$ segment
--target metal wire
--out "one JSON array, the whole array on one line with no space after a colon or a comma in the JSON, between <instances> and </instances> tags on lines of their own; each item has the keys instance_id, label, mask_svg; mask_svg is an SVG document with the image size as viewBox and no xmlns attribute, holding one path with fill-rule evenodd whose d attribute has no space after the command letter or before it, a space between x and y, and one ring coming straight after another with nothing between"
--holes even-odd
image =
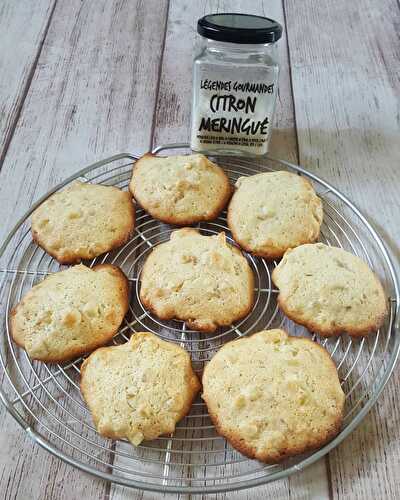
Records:
<instances>
[{"instance_id":1,"label":"metal wire","mask_svg":"<svg viewBox=\"0 0 400 500\"><path fill-rule=\"evenodd\" d=\"M336 364L346 397L346 416L343 430L333 441L317 452L294 458L281 465L264 465L243 457L216 433L207 413L207 408L200 398L195 401L189 414L178 425L174 435L163 437L135 448L123 440L114 442L97 435L79 389L79 372L83 357L64 365L46 365L33 361L11 341L9 322L11 310L31 287L50 274L63 268L32 242L27 218L37 206L49 196L75 180L112 185L127 189L135 156L128 154L121 154L87 167L68 179L38 201L15 227L0 250L1 266L0 310L4 319L0 363L5 375L0 398L12 415L37 443L67 462L104 479L128 486L155 491L190 493L227 491L254 486L290 475L318 459L343 440L360 421L375 401L389 377L399 353L398 319L399 313L399 282L383 241L354 205L332 186L298 166L272 159L259 162L229 158L215 158L224 168L233 184L239 177L267 170L287 169L311 178L324 203L324 221L320 239L327 244L345 248L364 259L379 272L385 284L391 307L387 322L376 335L359 340L344 336L332 339L321 339L291 322L280 313L276 301L277 291L271 282L271 272L277 264L245 254L255 276L255 304L249 316L209 336L187 329L182 321L162 321L146 310L140 300L140 274L146 256L157 245L169 239L172 227L155 220L138 207L135 234L124 247L87 262L90 267L105 262L119 265L129 278L131 296L129 313L112 343L119 344L127 341L131 335L140 330L150 331L164 339L178 343L190 353L195 369L200 375L204 364L227 341L267 328L283 326L293 334L306 335L325 346ZM226 211L215 220L198 224L199 231L208 235L225 231L228 241L235 245L226 222ZM186 148L185 144L157 147L157 152Z\"/></svg>"}]
</instances>

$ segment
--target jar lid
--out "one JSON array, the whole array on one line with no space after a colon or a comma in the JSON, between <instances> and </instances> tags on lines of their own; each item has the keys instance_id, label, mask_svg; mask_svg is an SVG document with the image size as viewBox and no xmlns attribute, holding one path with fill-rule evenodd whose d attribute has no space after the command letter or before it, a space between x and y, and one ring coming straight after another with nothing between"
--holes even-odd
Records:
<instances>
[{"instance_id":1,"label":"jar lid","mask_svg":"<svg viewBox=\"0 0 400 500\"><path fill-rule=\"evenodd\" d=\"M198 33L202 36L213 40L227 42L242 44L259 44L275 42L281 38L282 32L282 26L277 22L269 18L254 15L234 13L220 13L218 14L210 14L203 17L198 20L197 29Z\"/></svg>"}]
</instances>

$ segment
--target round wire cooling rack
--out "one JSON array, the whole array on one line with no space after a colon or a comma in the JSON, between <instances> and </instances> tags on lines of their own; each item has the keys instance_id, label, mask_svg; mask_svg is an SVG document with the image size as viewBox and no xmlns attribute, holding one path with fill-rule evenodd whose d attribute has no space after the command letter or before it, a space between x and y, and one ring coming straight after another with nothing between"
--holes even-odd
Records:
<instances>
[{"instance_id":1,"label":"round wire cooling rack","mask_svg":"<svg viewBox=\"0 0 400 500\"><path fill-rule=\"evenodd\" d=\"M276 264L245 254L255 275L255 304L248 316L241 321L208 335L186 329L181 321L163 321L146 311L139 298L140 274L144 260L153 247L168 239L174 228L153 219L138 206L135 233L129 242L121 248L87 262L89 266L106 262L120 266L130 280L130 309L113 342L117 344L125 342L137 331L151 331L164 339L178 343L190 352L196 372L200 374L204 363L227 341L264 329L282 326L293 335L306 335L325 346L337 366L346 399L344 424L340 434L320 450L290 459L279 465L265 465L245 457L233 449L215 430L200 396L194 403L189 414L178 425L175 433L135 447L126 441L114 441L103 438L97 434L79 390L79 375L82 358L64 365L46 365L32 360L11 341L9 327L9 316L12 308L30 288L51 273L64 268L37 246L31 240L29 216L37 206L55 192L77 180L127 188L136 155L120 154L87 167L57 186L37 202L14 227L0 250L0 307L2 322L0 361L3 373L0 398L11 414L36 443L68 463L109 481L136 488L161 492L206 493L234 490L260 485L289 475L316 461L340 443L360 422L375 402L392 372L399 353L399 281L389 255L381 238L349 199L329 184L298 166L270 158L250 160L227 157L214 157L224 169L233 184L239 176L274 170L290 170L311 179L324 204L324 220L320 238L325 244L342 247L365 259L379 275L385 287L389 303L389 314L385 324L377 333L362 339L353 339L347 336L322 340L286 319L277 308L276 291L271 280L271 271ZM216 220L197 224L202 234L215 234L224 230L229 241L234 244L223 212ZM187 144L175 144L158 147L154 152L188 150Z\"/></svg>"}]
</instances>

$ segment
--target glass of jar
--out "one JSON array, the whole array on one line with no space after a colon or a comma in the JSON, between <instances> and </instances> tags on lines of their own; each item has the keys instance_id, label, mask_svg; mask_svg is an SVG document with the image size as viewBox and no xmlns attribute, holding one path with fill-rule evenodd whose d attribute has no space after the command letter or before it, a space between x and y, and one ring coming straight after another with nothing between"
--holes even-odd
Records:
<instances>
[{"instance_id":1,"label":"glass of jar","mask_svg":"<svg viewBox=\"0 0 400 500\"><path fill-rule=\"evenodd\" d=\"M201 153L251 156L267 154L278 89L279 68L276 41L282 36L282 26L270 18L243 14L211 14L199 19L197 28L200 38L194 59L193 72L193 98L191 128L191 149Z\"/></svg>"}]
</instances>

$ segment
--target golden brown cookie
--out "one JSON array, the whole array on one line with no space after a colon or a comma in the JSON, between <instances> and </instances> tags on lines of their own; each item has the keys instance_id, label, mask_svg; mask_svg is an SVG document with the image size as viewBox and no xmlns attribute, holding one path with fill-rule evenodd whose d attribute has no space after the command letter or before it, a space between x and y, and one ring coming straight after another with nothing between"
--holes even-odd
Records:
<instances>
[{"instance_id":1,"label":"golden brown cookie","mask_svg":"<svg viewBox=\"0 0 400 500\"><path fill-rule=\"evenodd\" d=\"M83 364L81 370L81 390L91 412L96 429L101 435L114 439L126 438L134 445L138 445L143 440L155 439L161 435L174 432L176 423L187 414L200 387L199 382L192 368L189 354L178 345L161 340L151 333L135 333L125 345L100 348L92 353Z\"/></svg>"},{"instance_id":2,"label":"golden brown cookie","mask_svg":"<svg viewBox=\"0 0 400 500\"><path fill-rule=\"evenodd\" d=\"M228 178L223 169L200 154L181 156L159 157L148 153L138 160L134 165L130 189L134 197L147 212L155 218L171 224L182 225L188 225L201 221L207 221L216 218L226 205L232 193Z\"/></svg>"},{"instance_id":3,"label":"golden brown cookie","mask_svg":"<svg viewBox=\"0 0 400 500\"><path fill-rule=\"evenodd\" d=\"M30 290L11 312L11 334L15 342L21 347L25 349L31 358L47 362L63 362L92 351L98 347L106 344L116 333L128 309L128 281L118 267L107 264L89 268L83 265L78 265L63 271L52 274Z\"/></svg>"},{"instance_id":4,"label":"golden brown cookie","mask_svg":"<svg viewBox=\"0 0 400 500\"><path fill-rule=\"evenodd\" d=\"M236 184L236 189L228 208L228 225L236 242L243 248L255 255L270 259L280 258L288 248L292 248L302 244L317 241L323 217L322 203L316 194L310 182L298 175L284 171L267 172L247 177L240 177Z\"/></svg>"},{"instance_id":5,"label":"golden brown cookie","mask_svg":"<svg viewBox=\"0 0 400 500\"><path fill-rule=\"evenodd\" d=\"M224 232L211 236L204 236L194 229L184 228L172 233L170 240L157 246L149 255L142 270L140 296L142 303L160 318L166 320L176 318L184 321L193 329L212 333L219 326L227 326L247 315L252 308L254 297L254 277L247 260L237 248L227 243Z\"/></svg>"},{"instance_id":6,"label":"golden brown cookie","mask_svg":"<svg viewBox=\"0 0 400 500\"><path fill-rule=\"evenodd\" d=\"M69 187L53 195L41 204L34 212L32 216L32 232L33 238L44 250L63 264L76 263L84 259L90 259L123 245L130 237L134 228L135 218L135 208L130 194L112 186L76 182Z\"/></svg>"},{"instance_id":7,"label":"golden brown cookie","mask_svg":"<svg viewBox=\"0 0 400 500\"><path fill-rule=\"evenodd\" d=\"M321 447L338 433L341 426L345 396L340 385L336 368L327 351L319 345L306 338L288 336L283 330L268 330L227 343L222 347L206 366L203 376L203 398L207 405L210 416L220 434L226 438L234 447L247 456L268 463L276 463L286 458Z\"/></svg>"},{"instance_id":8,"label":"golden brown cookie","mask_svg":"<svg viewBox=\"0 0 400 500\"><path fill-rule=\"evenodd\" d=\"M318 243L303 245L286 252L280 263L273 271L272 278L279 290L278 301L279 306L289 318L313 331L325 336L337 335L345 332L354 336L363 336L375 331L382 325L387 312L386 297L380 281L364 261L343 249Z\"/></svg>"}]
</instances>

